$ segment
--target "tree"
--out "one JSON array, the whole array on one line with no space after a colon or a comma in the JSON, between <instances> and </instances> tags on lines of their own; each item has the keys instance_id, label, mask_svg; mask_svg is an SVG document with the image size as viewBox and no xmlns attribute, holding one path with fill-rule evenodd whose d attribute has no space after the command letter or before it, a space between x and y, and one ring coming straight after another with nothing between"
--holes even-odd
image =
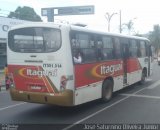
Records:
<instances>
[{"instance_id":1,"label":"tree","mask_svg":"<svg viewBox=\"0 0 160 130\"><path fill-rule=\"evenodd\" d=\"M34 21L42 21L39 15L36 14L33 8L25 6L23 7L17 7L17 9L13 12L9 12L11 13L7 16L10 18L15 18L23 20Z\"/></svg>"},{"instance_id":2,"label":"tree","mask_svg":"<svg viewBox=\"0 0 160 130\"><path fill-rule=\"evenodd\" d=\"M155 51L157 54L160 49L160 26L158 25L154 25L153 30L153 31L149 33L149 38L151 42L155 49Z\"/></svg>"},{"instance_id":3,"label":"tree","mask_svg":"<svg viewBox=\"0 0 160 130\"><path fill-rule=\"evenodd\" d=\"M127 28L128 32L128 34L132 34L130 33L135 31L134 30L133 24L134 26L133 20L129 20L129 22L128 23L124 23L123 25L123 29L122 30L125 28Z\"/></svg>"}]
</instances>

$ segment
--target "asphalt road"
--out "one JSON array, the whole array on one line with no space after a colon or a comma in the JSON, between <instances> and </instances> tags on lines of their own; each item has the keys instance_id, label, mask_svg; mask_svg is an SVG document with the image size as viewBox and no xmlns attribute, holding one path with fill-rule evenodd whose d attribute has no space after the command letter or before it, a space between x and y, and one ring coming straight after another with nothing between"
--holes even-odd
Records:
<instances>
[{"instance_id":1,"label":"asphalt road","mask_svg":"<svg viewBox=\"0 0 160 130\"><path fill-rule=\"evenodd\" d=\"M110 128L114 129L120 129L122 126L118 126L118 124L154 124L160 124L160 66L155 63L153 76L149 77L144 85L135 84L122 90L118 92L114 93L113 99L109 103L104 103L99 100L93 101L79 106L71 107L61 107L48 105L36 104L21 102L11 101L10 96L8 91L0 91L0 125L1 123L0 129L4 129L7 127L19 129L24 127L19 124L23 124L27 129L31 127L35 129L39 129L38 127L46 130L51 128L56 130L61 129L65 130L69 129L73 130L78 128L83 129L93 130L98 129L104 130L109 128L108 126L104 126L104 124L117 124L116 126L110 126ZM126 128L126 129L131 127L123 125L123 129ZM160 129L160 126L153 126L155 128ZM6 124L13 124L16 126L9 126ZM76 124L84 124L80 126ZM152 127L150 126L148 127L144 126L147 128ZM33 125L27 125L31 123ZM141 127L140 125L135 127Z\"/></svg>"}]
</instances>

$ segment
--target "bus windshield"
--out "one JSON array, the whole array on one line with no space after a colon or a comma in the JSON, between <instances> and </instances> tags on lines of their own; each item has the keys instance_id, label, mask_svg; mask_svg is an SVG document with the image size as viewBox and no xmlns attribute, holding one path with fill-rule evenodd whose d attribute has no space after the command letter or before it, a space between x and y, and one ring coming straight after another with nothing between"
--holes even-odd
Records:
<instances>
[{"instance_id":1,"label":"bus windshield","mask_svg":"<svg viewBox=\"0 0 160 130\"><path fill-rule=\"evenodd\" d=\"M9 40L9 42L8 43L11 50L16 52L29 53L41 53L54 52L58 50L61 46L61 35L60 30L52 28L38 27L31 27L29 28L23 28L14 30L9 32L8 36Z\"/></svg>"}]
</instances>

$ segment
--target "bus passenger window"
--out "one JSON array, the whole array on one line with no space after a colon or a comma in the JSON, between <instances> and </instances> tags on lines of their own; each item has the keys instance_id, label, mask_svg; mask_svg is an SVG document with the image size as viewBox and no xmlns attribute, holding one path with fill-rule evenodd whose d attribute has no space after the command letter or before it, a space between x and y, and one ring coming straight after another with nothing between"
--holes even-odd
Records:
<instances>
[{"instance_id":1,"label":"bus passenger window","mask_svg":"<svg viewBox=\"0 0 160 130\"><path fill-rule=\"evenodd\" d=\"M85 33L76 33L75 36L77 42L78 40L78 45L79 45L78 49L80 49L80 52L82 57L83 63L91 63L96 61L96 56L95 49L94 40L92 39L92 35L88 33L89 34Z\"/></svg>"},{"instance_id":2,"label":"bus passenger window","mask_svg":"<svg viewBox=\"0 0 160 130\"><path fill-rule=\"evenodd\" d=\"M137 57L138 51L137 43L136 40L131 40L129 46L129 56L132 57Z\"/></svg>"},{"instance_id":3,"label":"bus passenger window","mask_svg":"<svg viewBox=\"0 0 160 130\"><path fill-rule=\"evenodd\" d=\"M103 48L103 52L102 50L104 60L109 60L113 59L113 42L112 37L108 36L103 36L102 39L103 47L102 45Z\"/></svg>"},{"instance_id":4,"label":"bus passenger window","mask_svg":"<svg viewBox=\"0 0 160 130\"><path fill-rule=\"evenodd\" d=\"M74 57L73 55L74 63L82 63L82 53L81 55L80 51L76 51L75 53L74 51Z\"/></svg>"},{"instance_id":5,"label":"bus passenger window","mask_svg":"<svg viewBox=\"0 0 160 130\"><path fill-rule=\"evenodd\" d=\"M145 41L140 41L140 47L141 57L145 57L146 55L146 46Z\"/></svg>"},{"instance_id":6,"label":"bus passenger window","mask_svg":"<svg viewBox=\"0 0 160 130\"><path fill-rule=\"evenodd\" d=\"M74 39L71 40L72 46L72 48L79 48L80 46L78 40Z\"/></svg>"},{"instance_id":7,"label":"bus passenger window","mask_svg":"<svg viewBox=\"0 0 160 130\"><path fill-rule=\"evenodd\" d=\"M94 48L95 46L95 42L92 40L91 39L89 46L91 47L89 48Z\"/></svg>"},{"instance_id":8,"label":"bus passenger window","mask_svg":"<svg viewBox=\"0 0 160 130\"><path fill-rule=\"evenodd\" d=\"M114 58L118 59L122 57L121 48L120 39L119 38L115 38L114 41L113 48L113 52Z\"/></svg>"},{"instance_id":9,"label":"bus passenger window","mask_svg":"<svg viewBox=\"0 0 160 130\"><path fill-rule=\"evenodd\" d=\"M103 44L102 41L98 41L97 44L97 58L99 61L104 60L103 48Z\"/></svg>"}]
</instances>

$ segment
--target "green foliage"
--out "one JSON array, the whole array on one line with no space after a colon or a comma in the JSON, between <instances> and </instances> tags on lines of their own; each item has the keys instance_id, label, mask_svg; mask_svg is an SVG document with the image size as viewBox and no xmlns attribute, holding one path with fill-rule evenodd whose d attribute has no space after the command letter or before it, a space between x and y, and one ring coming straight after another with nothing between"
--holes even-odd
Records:
<instances>
[{"instance_id":1,"label":"green foliage","mask_svg":"<svg viewBox=\"0 0 160 130\"><path fill-rule=\"evenodd\" d=\"M151 42L154 47L156 52L158 53L158 52L160 48L160 26L158 25L154 25L153 30L153 31L149 33L149 38Z\"/></svg>"},{"instance_id":2,"label":"green foliage","mask_svg":"<svg viewBox=\"0 0 160 130\"><path fill-rule=\"evenodd\" d=\"M15 18L23 20L34 21L42 21L39 15L36 14L33 8L25 6L23 7L17 7L17 9L13 12L12 12L7 16L10 18Z\"/></svg>"},{"instance_id":3,"label":"green foliage","mask_svg":"<svg viewBox=\"0 0 160 130\"><path fill-rule=\"evenodd\" d=\"M135 32L134 29L134 24L133 20L129 20L129 22L128 23L124 23L122 26L122 30L124 30L124 29L128 30L128 33L130 36L131 32Z\"/></svg>"}]
</instances>

